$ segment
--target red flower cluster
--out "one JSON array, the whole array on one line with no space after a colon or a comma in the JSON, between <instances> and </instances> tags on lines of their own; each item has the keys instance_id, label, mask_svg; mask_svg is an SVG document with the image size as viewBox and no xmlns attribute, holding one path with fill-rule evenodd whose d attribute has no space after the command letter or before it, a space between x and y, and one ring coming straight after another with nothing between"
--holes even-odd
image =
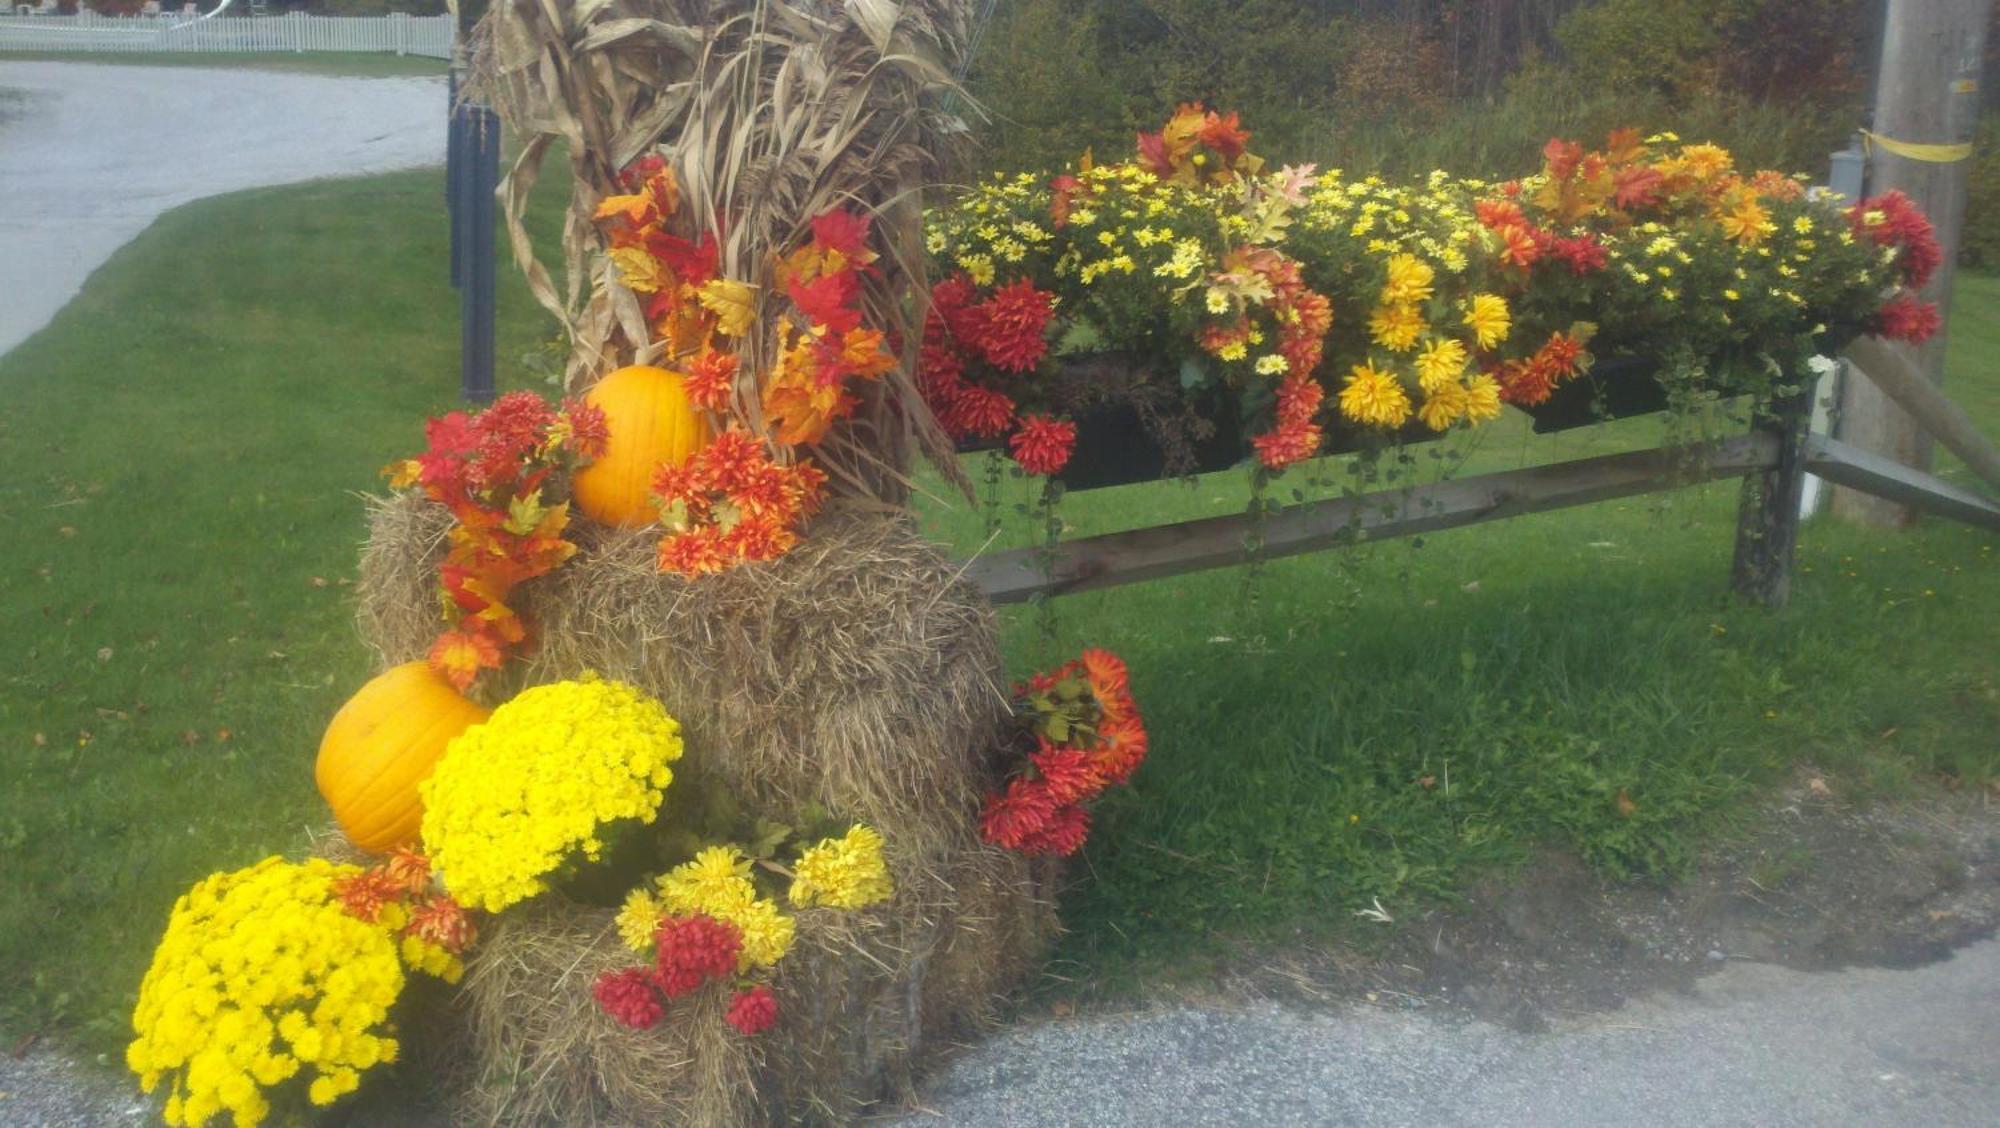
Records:
<instances>
[{"instance_id":1,"label":"red flower cluster","mask_svg":"<svg viewBox=\"0 0 2000 1128\"><path fill-rule=\"evenodd\" d=\"M655 933L655 965L651 968L639 967L603 972L593 985L593 994L600 1006L620 1023L637 1028L651 1028L664 1016L664 1002L687 995L712 979L726 979L735 973L742 944L742 932L733 924L700 914L664 919ZM735 994L725 1018L743 1034L755 1034L771 1025L777 1017L777 1003L769 988L761 985Z\"/></svg>"},{"instance_id":2,"label":"red flower cluster","mask_svg":"<svg viewBox=\"0 0 2000 1128\"><path fill-rule=\"evenodd\" d=\"M1942 321L1935 303L1920 301L1906 292L1885 303L1879 311L1874 331L1882 337L1901 340L1920 345L1931 338L1941 326Z\"/></svg>"},{"instance_id":3,"label":"red flower cluster","mask_svg":"<svg viewBox=\"0 0 2000 1128\"><path fill-rule=\"evenodd\" d=\"M768 986L760 984L748 990L739 992L734 996L724 1018L744 1036L753 1036L766 1030L776 1022L778 1015L778 1006L774 995Z\"/></svg>"},{"instance_id":4,"label":"red flower cluster","mask_svg":"<svg viewBox=\"0 0 2000 1128\"><path fill-rule=\"evenodd\" d=\"M1014 402L1003 393L966 379L968 365L985 364L1003 373L1022 374L1034 371L1047 353L1046 329L1054 311L1054 297L1023 278L997 288L982 300L970 278L961 274L934 285L920 356L919 383L932 410L945 430L958 439L998 437L1015 424Z\"/></svg>"},{"instance_id":5,"label":"red flower cluster","mask_svg":"<svg viewBox=\"0 0 2000 1128\"><path fill-rule=\"evenodd\" d=\"M383 469L395 488L416 486L449 509L456 521L440 573L449 624L430 652L430 664L464 690L482 669L499 667L505 649L525 641L526 627L506 602L515 585L551 571L577 551L563 535L568 519L567 502L549 503L553 477L602 454L608 431L601 410L575 400L557 410L530 392L506 394L477 416L455 411L427 423L428 450Z\"/></svg>"},{"instance_id":6,"label":"red flower cluster","mask_svg":"<svg viewBox=\"0 0 2000 1128\"><path fill-rule=\"evenodd\" d=\"M708 979L726 977L735 971L742 944L742 932L733 924L704 915L670 917L662 922L655 935L656 951L655 982L662 994L671 999L690 993Z\"/></svg>"},{"instance_id":7,"label":"red flower cluster","mask_svg":"<svg viewBox=\"0 0 2000 1128\"><path fill-rule=\"evenodd\" d=\"M347 914L371 924L380 918L383 907L391 903L407 905L410 917L399 933L432 943L455 955L461 954L477 940L477 929L469 913L448 894L430 891L430 863L424 855L407 849L397 849L384 862L334 881L333 891Z\"/></svg>"},{"instance_id":8,"label":"red flower cluster","mask_svg":"<svg viewBox=\"0 0 2000 1128\"><path fill-rule=\"evenodd\" d=\"M1277 427L1253 438L1252 443L1260 462L1269 469L1277 470L1312 457L1317 453L1322 439L1322 429L1313 420L1324 398L1324 389L1315 379L1294 373L1286 377L1280 384L1277 395Z\"/></svg>"},{"instance_id":9,"label":"red flower cluster","mask_svg":"<svg viewBox=\"0 0 2000 1128\"><path fill-rule=\"evenodd\" d=\"M1936 240L1932 224L1917 205L1899 189L1882 195L1862 200L1849 210L1848 218L1856 234L1870 239L1878 245L1898 248L1897 266L1908 286L1913 289L1923 287L1942 262L1942 251ZM1872 223L1870 216L1879 216Z\"/></svg>"},{"instance_id":10,"label":"red flower cluster","mask_svg":"<svg viewBox=\"0 0 2000 1128\"><path fill-rule=\"evenodd\" d=\"M664 1007L653 983L653 975L648 969L636 967L603 972L593 984L593 996L602 1008L615 1019L628 1027L646 1029L656 1025L664 1015Z\"/></svg>"},{"instance_id":11,"label":"red flower cluster","mask_svg":"<svg viewBox=\"0 0 2000 1128\"><path fill-rule=\"evenodd\" d=\"M1560 383L1572 378L1587 367L1582 336L1558 331L1552 334L1538 351L1528 358L1508 360L1500 364L1494 374L1500 385L1501 400L1512 404L1528 406L1544 403Z\"/></svg>"},{"instance_id":12,"label":"red flower cluster","mask_svg":"<svg viewBox=\"0 0 2000 1128\"><path fill-rule=\"evenodd\" d=\"M769 560L788 552L798 541L798 528L819 508L826 476L810 463L779 464L771 458L764 444L739 427L731 426L681 466L662 465L652 482L667 533L659 545L659 568L688 576L718 573L743 562Z\"/></svg>"},{"instance_id":13,"label":"red flower cluster","mask_svg":"<svg viewBox=\"0 0 2000 1128\"><path fill-rule=\"evenodd\" d=\"M1088 648L1080 658L1051 673L1037 675L1015 691L1017 699L1034 732L1036 746L1023 773L1010 780L1003 792L989 795L981 816L981 835L990 843L1032 854L1069 855L1081 847L1089 832L1089 814L1084 805L1110 786L1127 781L1146 754L1147 737L1131 690L1124 662L1108 651Z\"/></svg>"},{"instance_id":14,"label":"red flower cluster","mask_svg":"<svg viewBox=\"0 0 2000 1128\"><path fill-rule=\"evenodd\" d=\"M1043 476L1055 475L1066 465L1073 451L1076 439L1076 425L1072 422L1054 419L1041 415L1028 415L1023 418L1020 426L1009 440L1010 454L1027 473Z\"/></svg>"}]
</instances>

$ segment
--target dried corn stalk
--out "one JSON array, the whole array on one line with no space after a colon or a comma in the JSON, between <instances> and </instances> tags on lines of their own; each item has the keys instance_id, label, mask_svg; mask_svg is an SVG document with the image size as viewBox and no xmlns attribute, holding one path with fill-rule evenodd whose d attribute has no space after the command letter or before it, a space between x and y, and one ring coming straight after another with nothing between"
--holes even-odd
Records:
<instances>
[{"instance_id":1,"label":"dried corn stalk","mask_svg":"<svg viewBox=\"0 0 2000 1128\"><path fill-rule=\"evenodd\" d=\"M911 375L923 283L920 190L937 178L941 152L955 131L935 102L951 86L971 21L967 0L499 0L482 22L474 40L475 90L498 108L522 148L500 190L514 255L537 299L561 320L572 346L566 381L576 391L619 363L674 361L605 257L592 217L599 201L618 190L618 171L643 156L657 152L680 176L687 236L710 232L721 246L721 274L757 287L759 330L742 342L736 401L743 422L765 435L759 383L777 348L772 276L777 257L806 237L812 217L836 207L872 211L881 260L865 294L865 316L904 344L903 365L879 384L858 388L863 404L813 451L838 493L896 504L908 495L906 472L913 446L958 480L950 444L924 406ZM522 215L543 162L558 144L566 149L575 178L562 236L564 286L560 291L531 243Z\"/></svg>"}]
</instances>

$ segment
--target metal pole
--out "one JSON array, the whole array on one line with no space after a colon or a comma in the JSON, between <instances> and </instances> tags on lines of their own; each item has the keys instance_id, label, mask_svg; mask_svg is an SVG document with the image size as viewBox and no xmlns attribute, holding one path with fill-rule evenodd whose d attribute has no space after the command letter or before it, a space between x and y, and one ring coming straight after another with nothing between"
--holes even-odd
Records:
<instances>
[{"instance_id":1,"label":"metal pole","mask_svg":"<svg viewBox=\"0 0 2000 1128\"><path fill-rule=\"evenodd\" d=\"M467 103L460 108L465 136L460 213L462 217L460 282L462 337L461 344L461 378L463 398L472 403L488 403L495 397L495 317L496 283L495 196L499 175L500 122L496 112L482 105Z\"/></svg>"}]
</instances>

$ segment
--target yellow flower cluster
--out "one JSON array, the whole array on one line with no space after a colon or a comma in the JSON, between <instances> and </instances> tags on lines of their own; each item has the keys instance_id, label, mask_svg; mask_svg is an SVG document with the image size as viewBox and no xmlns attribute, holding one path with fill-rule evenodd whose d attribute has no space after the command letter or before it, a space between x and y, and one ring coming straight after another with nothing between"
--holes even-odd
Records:
<instances>
[{"instance_id":1,"label":"yellow flower cluster","mask_svg":"<svg viewBox=\"0 0 2000 1128\"><path fill-rule=\"evenodd\" d=\"M317 858L298 865L273 856L248 868L207 877L177 902L141 988L126 1060L147 1093L172 1077L164 1114L167 1124L199 1126L227 1111L238 1125L258 1124L271 1112L267 1090L294 1079L306 1080L306 1095L314 1105L327 1105L356 1088L362 1071L397 1058L398 1042L385 1035L385 1021L405 982L394 933L404 919L390 912L372 925L346 913L333 890L334 880L360 871Z\"/></svg>"},{"instance_id":2,"label":"yellow flower cluster","mask_svg":"<svg viewBox=\"0 0 2000 1128\"><path fill-rule=\"evenodd\" d=\"M884 861L882 836L870 827L856 824L840 838L828 838L804 851L795 867L788 898L799 906L821 904L837 908L856 909L887 900L893 893L893 884Z\"/></svg>"},{"instance_id":3,"label":"yellow flower cluster","mask_svg":"<svg viewBox=\"0 0 2000 1128\"><path fill-rule=\"evenodd\" d=\"M657 905L664 913L675 915L704 914L736 926L743 938L738 970L772 966L789 951L795 936L795 921L780 911L773 900L760 898L750 877L750 861L730 845L701 850L693 860L675 868L658 879Z\"/></svg>"},{"instance_id":4,"label":"yellow flower cluster","mask_svg":"<svg viewBox=\"0 0 2000 1128\"><path fill-rule=\"evenodd\" d=\"M421 788L423 844L447 890L462 904L496 912L547 889L546 876L577 852L594 861L602 854L601 826L621 820L653 821L672 777L669 765L683 754L678 723L655 701L631 686L589 676L527 690L494 711L489 719L456 737Z\"/></svg>"}]
</instances>

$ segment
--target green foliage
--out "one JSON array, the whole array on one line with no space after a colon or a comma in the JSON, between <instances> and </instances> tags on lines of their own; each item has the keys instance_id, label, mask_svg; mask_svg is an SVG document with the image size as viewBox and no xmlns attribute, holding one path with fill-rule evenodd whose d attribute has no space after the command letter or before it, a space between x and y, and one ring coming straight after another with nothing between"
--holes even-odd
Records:
<instances>
[{"instance_id":1,"label":"green foliage","mask_svg":"<svg viewBox=\"0 0 2000 1128\"><path fill-rule=\"evenodd\" d=\"M1605 0L1573 11L1557 25L1556 37L1564 55L1561 67L1579 86L1592 86L1620 93L1660 94L1681 104L1716 89L1720 78L1721 18L1738 5L1737 0Z\"/></svg>"},{"instance_id":2,"label":"green foliage","mask_svg":"<svg viewBox=\"0 0 2000 1128\"><path fill-rule=\"evenodd\" d=\"M1961 261L1968 265L2000 270L2000 116L1989 114L1974 139L1974 154L1968 176L1968 195L1960 247Z\"/></svg>"}]
</instances>

